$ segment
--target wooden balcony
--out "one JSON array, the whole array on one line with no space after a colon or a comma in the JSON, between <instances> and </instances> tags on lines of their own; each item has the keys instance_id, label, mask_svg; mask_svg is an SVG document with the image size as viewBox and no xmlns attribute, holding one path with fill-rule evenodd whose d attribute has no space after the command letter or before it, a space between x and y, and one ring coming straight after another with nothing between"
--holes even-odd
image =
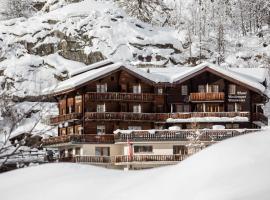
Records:
<instances>
[{"instance_id":1,"label":"wooden balcony","mask_svg":"<svg viewBox=\"0 0 270 200\"><path fill-rule=\"evenodd\" d=\"M60 162L74 162L79 163L100 164L107 164L118 165L130 163L132 164L137 163L148 163L155 164L153 163L159 164L163 163L164 164L174 163L179 162L183 160L188 156L186 155L174 154L176 155L137 155L129 156L125 155L111 156L84 156L64 157L59 159Z\"/></svg>"},{"instance_id":2,"label":"wooden balcony","mask_svg":"<svg viewBox=\"0 0 270 200\"><path fill-rule=\"evenodd\" d=\"M118 143L125 143L129 140L130 141L136 142L140 142L167 141L189 141L190 139L200 137L200 140L204 142L215 142L219 141L233 137L250 133L259 131L259 129L225 129L223 130L196 130L200 132L199 133L194 130L181 130L177 131L165 130L158 130L153 133L154 132L142 131L133 131L130 133L123 133L119 132L118 134L115 134L115 142Z\"/></svg>"},{"instance_id":3,"label":"wooden balcony","mask_svg":"<svg viewBox=\"0 0 270 200\"><path fill-rule=\"evenodd\" d=\"M124 121L122 120L129 121L156 121L156 114L154 113L138 113L120 112L106 112L102 113L92 112L87 112L85 115L86 120L91 121L99 120L106 121Z\"/></svg>"},{"instance_id":4,"label":"wooden balcony","mask_svg":"<svg viewBox=\"0 0 270 200\"><path fill-rule=\"evenodd\" d=\"M253 118L253 122L257 123L261 123L267 126L268 124L268 117L267 117L262 113L253 113L252 120Z\"/></svg>"},{"instance_id":5,"label":"wooden balcony","mask_svg":"<svg viewBox=\"0 0 270 200\"><path fill-rule=\"evenodd\" d=\"M147 93L142 93L138 94L132 93L126 93L112 92L100 93L92 92L88 92L87 94L90 100L95 101L129 101L148 102L153 102L155 99L155 94Z\"/></svg>"},{"instance_id":6,"label":"wooden balcony","mask_svg":"<svg viewBox=\"0 0 270 200\"><path fill-rule=\"evenodd\" d=\"M190 93L190 101L194 102L198 102L213 101L224 101L225 97L225 96L224 92L218 92L214 93Z\"/></svg>"},{"instance_id":7,"label":"wooden balcony","mask_svg":"<svg viewBox=\"0 0 270 200\"><path fill-rule=\"evenodd\" d=\"M82 135L65 135L56 137L52 137L47 139L44 139L42 142L43 146L59 145L61 144L68 143L77 144L84 143L103 144L110 144L114 143L114 135L104 135L88 134L84 134Z\"/></svg>"},{"instance_id":8,"label":"wooden balcony","mask_svg":"<svg viewBox=\"0 0 270 200\"><path fill-rule=\"evenodd\" d=\"M56 125L60 123L62 123L68 121L74 120L78 120L82 118L82 114L80 113L70 113L72 114L68 114L56 116L50 118L50 125Z\"/></svg>"},{"instance_id":9,"label":"wooden balcony","mask_svg":"<svg viewBox=\"0 0 270 200\"><path fill-rule=\"evenodd\" d=\"M183 113L140 113L118 112L106 112L102 113L92 112L87 112L85 115L86 120L91 121L123 121L121 120L130 121L143 121L160 122L164 122L168 119L187 119L195 117L221 117L219 118L226 117L230 118L237 117L245 117L249 118L249 112L205 112Z\"/></svg>"}]
</instances>

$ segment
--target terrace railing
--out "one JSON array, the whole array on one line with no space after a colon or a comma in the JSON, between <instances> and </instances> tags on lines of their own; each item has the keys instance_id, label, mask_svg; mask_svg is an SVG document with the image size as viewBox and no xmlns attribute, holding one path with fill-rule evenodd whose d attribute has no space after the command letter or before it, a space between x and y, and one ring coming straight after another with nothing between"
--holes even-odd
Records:
<instances>
[{"instance_id":1,"label":"terrace railing","mask_svg":"<svg viewBox=\"0 0 270 200\"><path fill-rule=\"evenodd\" d=\"M92 92L88 92L87 94L89 99L91 100L98 101L110 100L111 101L130 101L149 102L153 102L155 99L155 94L149 93L139 93L141 94L129 93L112 92L100 93Z\"/></svg>"},{"instance_id":2,"label":"terrace railing","mask_svg":"<svg viewBox=\"0 0 270 200\"><path fill-rule=\"evenodd\" d=\"M114 135L110 134L105 135L87 134L83 134L81 135L64 135L56 137L52 137L45 139L43 139L42 144L45 146L54 145L64 143L77 143L75 144L82 143L86 143L105 144L110 144L114 143Z\"/></svg>"},{"instance_id":3,"label":"terrace railing","mask_svg":"<svg viewBox=\"0 0 270 200\"><path fill-rule=\"evenodd\" d=\"M197 101L195 102L202 101L224 101L225 97L225 96L224 92L215 92L211 93L190 93L190 101Z\"/></svg>"}]
</instances>

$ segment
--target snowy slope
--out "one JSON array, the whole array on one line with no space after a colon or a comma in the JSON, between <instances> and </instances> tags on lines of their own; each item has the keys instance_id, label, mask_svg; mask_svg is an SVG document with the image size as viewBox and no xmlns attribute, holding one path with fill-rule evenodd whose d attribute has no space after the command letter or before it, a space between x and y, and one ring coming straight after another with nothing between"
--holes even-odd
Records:
<instances>
[{"instance_id":1,"label":"snowy slope","mask_svg":"<svg viewBox=\"0 0 270 200\"><path fill-rule=\"evenodd\" d=\"M189 158L178 165L150 170L140 171L136 172L132 171L128 172L111 170L84 165L68 164L52 164L18 170L6 173L0 175L0 199L11 200L17 199L24 200L63 199L69 200L76 199L114 200L134 199L155 199L159 200L164 199L176 200L180 199L191 200L255 200L253 199L268 200L270 197L270 160L269 147L270 137L269 130L262 133L251 134L230 139L208 148Z\"/></svg>"}]
</instances>

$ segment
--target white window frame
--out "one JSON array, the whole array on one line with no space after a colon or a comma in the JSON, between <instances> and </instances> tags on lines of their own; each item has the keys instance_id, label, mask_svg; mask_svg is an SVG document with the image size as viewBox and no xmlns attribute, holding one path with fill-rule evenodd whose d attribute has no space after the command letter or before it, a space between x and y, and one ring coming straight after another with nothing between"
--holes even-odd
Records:
<instances>
[{"instance_id":1,"label":"white window frame","mask_svg":"<svg viewBox=\"0 0 270 200\"><path fill-rule=\"evenodd\" d=\"M97 129L97 135L102 135L106 134L106 126L104 125L97 125L96 131ZM99 132L99 130L100 130L100 131Z\"/></svg>"},{"instance_id":2,"label":"white window frame","mask_svg":"<svg viewBox=\"0 0 270 200\"><path fill-rule=\"evenodd\" d=\"M136 104L138 105L133 105L133 113L141 113L142 109L141 108L141 104Z\"/></svg>"},{"instance_id":3,"label":"white window frame","mask_svg":"<svg viewBox=\"0 0 270 200\"><path fill-rule=\"evenodd\" d=\"M102 112L106 112L106 107L105 103L103 104L97 104L97 110L96 108L97 112L102 113Z\"/></svg>"},{"instance_id":4,"label":"white window frame","mask_svg":"<svg viewBox=\"0 0 270 200\"><path fill-rule=\"evenodd\" d=\"M188 95L188 86L186 85L182 85L181 88L181 95Z\"/></svg>"},{"instance_id":5,"label":"white window frame","mask_svg":"<svg viewBox=\"0 0 270 200\"><path fill-rule=\"evenodd\" d=\"M163 88L158 88L158 93L159 95L163 94Z\"/></svg>"},{"instance_id":6,"label":"white window frame","mask_svg":"<svg viewBox=\"0 0 270 200\"><path fill-rule=\"evenodd\" d=\"M142 93L141 92L141 85L139 84L135 85L133 85L133 93L138 94Z\"/></svg>"},{"instance_id":7,"label":"white window frame","mask_svg":"<svg viewBox=\"0 0 270 200\"><path fill-rule=\"evenodd\" d=\"M107 91L107 83L98 83L96 86L96 91L99 93L106 93Z\"/></svg>"},{"instance_id":8,"label":"white window frame","mask_svg":"<svg viewBox=\"0 0 270 200\"><path fill-rule=\"evenodd\" d=\"M229 84L228 93L230 95L235 95L236 93L236 85L234 84Z\"/></svg>"},{"instance_id":9,"label":"white window frame","mask_svg":"<svg viewBox=\"0 0 270 200\"><path fill-rule=\"evenodd\" d=\"M142 127L140 126L128 126L128 130L142 130Z\"/></svg>"}]
</instances>

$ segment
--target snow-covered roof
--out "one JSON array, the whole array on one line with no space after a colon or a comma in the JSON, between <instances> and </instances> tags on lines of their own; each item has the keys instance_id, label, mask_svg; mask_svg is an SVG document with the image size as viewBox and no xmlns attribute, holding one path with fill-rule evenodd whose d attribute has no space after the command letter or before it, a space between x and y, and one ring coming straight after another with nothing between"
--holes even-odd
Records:
<instances>
[{"instance_id":1,"label":"snow-covered roof","mask_svg":"<svg viewBox=\"0 0 270 200\"><path fill-rule=\"evenodd\" d=\"M82 68L78 70L72 72L69 74L73 77L65 81L61 82L56 86L46 90L45 93L51 92L56 93L65 91L73 89L80 86L87 82L94 80L98 78L121 68L129 71L154 83L171 83L180 82L186 78L206 68L211 70L216 73L224 75L224 78L229 78L244 84L264 94L266 87L261 83L266 79L267 73L266 69L262 68L225 68L214 65L210 63L204 63L200 65L193 67L181 67L173 66L175 67L153 68L138 68L125 63L114 63L110 60L106 60Z\"/></svg>"},{"instance_id":2,"label":"snow-covered roof","mask_svg":"<svg viewBox=\"0 0 270 200\"><path fill-rule=\"evenodd\" d=\"M87 66L85 67L80 68L76 70L72 71L69 72L70 77L72 77L85 72L91 70L105 66L110 65L108 64L113 64L113 61L109 59L108 59L98 62L95 63Z\"/></svg>"}]
</instances>

